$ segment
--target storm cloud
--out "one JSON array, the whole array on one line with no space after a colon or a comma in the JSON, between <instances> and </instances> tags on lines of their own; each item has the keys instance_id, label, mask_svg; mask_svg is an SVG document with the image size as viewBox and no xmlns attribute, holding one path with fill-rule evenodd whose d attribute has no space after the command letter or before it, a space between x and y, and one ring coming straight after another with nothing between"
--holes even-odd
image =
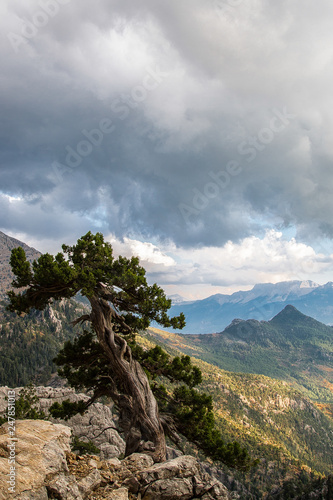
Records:
<instances>
[{"instance_id":1,"label":"storm cloud","mask_svg":"<svg viewBox=\"0 0 333 500\"><path fill-rule=\"evenodd\" d=\"M264 241L268 231L282 231L287 245L291 233L298 243L314 247L321 256L324 241L327 256L331 251L330 241L333 235L333 199L332 194L333 123L332 116L333 36L331 26L333 6L329 0L322 0L320 8L311 1L295 2L215 0L204 2L197 0L144 0L139 3L132 0L30 0L3 0L0 9L1 38L0 59L1 152L0 227L4 232L23 235L33 240L73 241L87 230L99 230L119 240L149 241L164 248L186 249L193 252L200 248L225 249L227 244L240 245L254 237Z\"/></svg>"}]
</instances>

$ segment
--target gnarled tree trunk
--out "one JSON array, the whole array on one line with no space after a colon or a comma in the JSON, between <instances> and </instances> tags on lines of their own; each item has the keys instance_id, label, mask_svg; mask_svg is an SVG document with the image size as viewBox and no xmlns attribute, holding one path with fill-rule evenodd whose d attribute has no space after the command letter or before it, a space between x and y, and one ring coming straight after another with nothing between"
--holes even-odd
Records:
<instances>
[{"instance_id":1,"label":"gnarled tree trunk","mask_svg":"<svg viewBox=\"0 0 333 500\"><path fill-rule=\"evenodd\" d=\"M115 333L113 327L113 318L115 313L106 300L96 296L89 298L92 309L90 318L100 344L109 360L115 375L115 383L118 395L117 402L120 412L119 424L125 434L126 442L126 456L135 452L143 452L151 455L156 463L166 460L166 450L165 437L160 418L156 400L151 390L147 376L139 363L133 359L130 347L127 344L126 340Z\"/></svg>"}]
</instances>

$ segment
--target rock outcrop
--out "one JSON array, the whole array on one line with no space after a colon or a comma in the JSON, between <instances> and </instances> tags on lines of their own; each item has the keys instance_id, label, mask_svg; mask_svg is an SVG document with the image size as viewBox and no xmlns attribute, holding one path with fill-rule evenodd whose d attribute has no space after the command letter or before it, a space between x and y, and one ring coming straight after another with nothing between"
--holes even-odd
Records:
<instances>
[{"instance_id":1,"label":"rock outcrop","mask_svg":"<svg viewBox=\"0 0 333 500\"><path fill-rule=\"evenodd\" d=\"M70 451L71 429L61 424L38 420L22 420L16 422L15 439L15 469L13 490L9 491L9 469L10 446L13 442L6 422L0 429L0 499L5 500L9 498L17 500L47 500L51 498L61 500L100 500L104 499L115 500L139 499L144 500L227 500L231 498L225 486L216 479L206 473L198 460L191 456L183 456L158 464L153 464L152 457L142 454L134 454L121 461L116 458L101 460L96 456L79 457Z\"/></svg>"},{"instance_id":2,"label":"rock outcrop","mask_svg":"<svg viewBox=\"0 0 333 500\"><path fill-rule=\"evenodd\" d=\"M157 464L154 464L147 468L138 471L124 481L124 485L128 487L130 492L136 494L140 494L144 500L174 500L178 499L185 500L200 498L203 500L224 499L229 499L230 497L226 488L217 480L205 473L199 461L193 457L185 455L169 461Z\"/></svg>"},{"instance_id":3,"label":"rock outcrop","mask_svg":"<svg viewBox=\"0 0 333 500\"><path fill-rule=\"evenodd\" d=\"M0 429L0 499L17 498L21 500L43 500L48 498L45 482L46 477L51 483L56 478L66 483L66 488L74 493L74 490L63 474L68 473L68 469L65 452L70 452L71 428L61 425L56 425L50 422L35 420L23 420L15 422L15 440L11 436L8 424L4 424ZM12 464L12 457L15 457L14 464Z\"/></svg>"},{"instance_id":4,"label":"rock outcrop","mask_svg":"<svg viewBox=\"0 0 333 500\"><path fill-rule=\"evenodd\" d=\"M83 416L77 415L66 421L58 419L50 419L52 422L64 424L72 429L73 434L83 441L90 441L101 450L100 454L100 458L105 459L118 457L125 452L125 443L117 431L116 428L115 418L110 407L99 403L94 403ZM76 394L73 388L56 388L39 386L35 388L39 401L39 409L48 415L50 406L55 402L61 403L68 398L71 402L90 399L86 394ZM7 406L6 398L8 391L8 387L0 387L0 414L4 412ZM22 388L15 388L14 390L17 397Z\"/></svg>"}]
</instances>

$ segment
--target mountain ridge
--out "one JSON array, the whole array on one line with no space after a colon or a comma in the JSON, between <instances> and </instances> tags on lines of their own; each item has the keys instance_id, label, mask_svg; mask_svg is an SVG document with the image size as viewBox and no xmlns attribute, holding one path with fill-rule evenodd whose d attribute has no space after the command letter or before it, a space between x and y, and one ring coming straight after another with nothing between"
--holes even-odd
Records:
<instances>
[{"instance_id":1,"label":"mountain ridge","mask_svg":"<svg viewBox=\"0 0 333 500\"><path fill-rule=\"evenodd\" d=\"M31 262L36 259L41 255L41 252L29 246L25 243L15 238L13 238L0 231L0 297L4 297L6 293L11 287L11 283L15 277L11 271L9 262L12 248L22 247L26 253L27 259Z\"/></svg>"},{"instance_id":2,"label":"mountain ridge","mask_svg":"<svg viewBox=\"0 0 333 500\"><path fill-rule=\"evenodd\" d=\"M243 373L255 373L286 381L304 393L313 400L333 406L333 327L324 324L304 314L291 305L287 306L269 321L252 319L248 320L235 319L221 332L210 334L183 334L167 332L153 328L149 330L156 341L161 342L171 347L177 347L186 354L213 364L228 371Z\"/></svg>"},{"instance_id":3,"label":"mountain ridge","mask_svg":"<svg viewBox=\"0 0 333 500\"><path fill-rule=\"evenodd\" d=\"M284 308L287 302L293 305L303 313L307 313L315 319L324 323L333 323L333 282L320 285L310 280L297 281L297 280L280 282L275 284L266 283L256 284L250 291L238 291L230 295L222 294L216 294L201 300L193 301L186 301L178 294L171 295L172 305L169 314L177 316L180 312L184 312L186 319L186 325L181 333L207 333L218 332L229 325L234 318L264 320L268 321ZM0 231L0 298L4 297L6 293L11 287L11 283L14 277L9 264L11 250L20 246L26 251L27 259L31 262L40 256L41 252L23 242Z\"/></svg>"},{"instance_id":4,"label":"mountain ridge","mask_svg":"<svg viewBox=\"0 0 333 500\"><path fill-rule=\"evenodd\" d=\"M185 315L187 324L181 333L209 333L218 332L229 325L235 317L245 320L252 319L269 321L288 304L292 305L302 312L323 323L333 324L333 283L331 282L321 285L309 280L295 281L286 281L274 284L267 283L257 284L249 291L239 291L230 295L216 294L200 300L175 304L171 306L170 314L177 315L182 311Z\"/></svg>"}]
</instances>

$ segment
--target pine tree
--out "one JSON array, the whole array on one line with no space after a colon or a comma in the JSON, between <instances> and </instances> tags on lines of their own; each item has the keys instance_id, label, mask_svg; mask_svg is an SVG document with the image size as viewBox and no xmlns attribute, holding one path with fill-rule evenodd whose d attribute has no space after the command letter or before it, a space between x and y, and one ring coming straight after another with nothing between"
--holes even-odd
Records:
<instances>
[{"instance_id":1,"label":"pine tree","mask_svg":"<svg viewBox=\"0 0 333 500\"><path fill-rule=\"evenodd\" d=\"M15 278L13 286L24 291L8 292L10 312L26 313L33 309L43 310L52 300L69 299L79 293L88 299L91 310L72 323L76 324L90 322L91 329L85 331L72 342L68 341L55 360L61 366L60 373L65 376L72 387L90 389L93 395L88 402L72 403L68 401L53 407L53 416L69 417L78 412L82 413L95 401L102 396L111 397L119 410L119 425L126 438L126 456L136 451L150 454L157 463L166 459L166 434L177 444L180 440L179 432L194 443L215 460L219 460L233 467L245 470L255 463L238 443L225 444L219 432L215 429L211 397L193 388L201 382L201 371L192 364L188 356L172 358L158 346L145 352L136 342L135 333L148 327L151 321L155 321L165 327L182 328L185 324L184 314L171 318L166 314L172 303L157 284L149 286L146 280L145 271L139 264L138 258L114 257L111 245L105 241L101 233L94 235L89 232L73 246L62 245L63 251L54 256L45 253L30 265L21 246L13 250L10 261ZM172 392L157 381L162 377L177 385Z\"/></svg>"}]
</instances>

